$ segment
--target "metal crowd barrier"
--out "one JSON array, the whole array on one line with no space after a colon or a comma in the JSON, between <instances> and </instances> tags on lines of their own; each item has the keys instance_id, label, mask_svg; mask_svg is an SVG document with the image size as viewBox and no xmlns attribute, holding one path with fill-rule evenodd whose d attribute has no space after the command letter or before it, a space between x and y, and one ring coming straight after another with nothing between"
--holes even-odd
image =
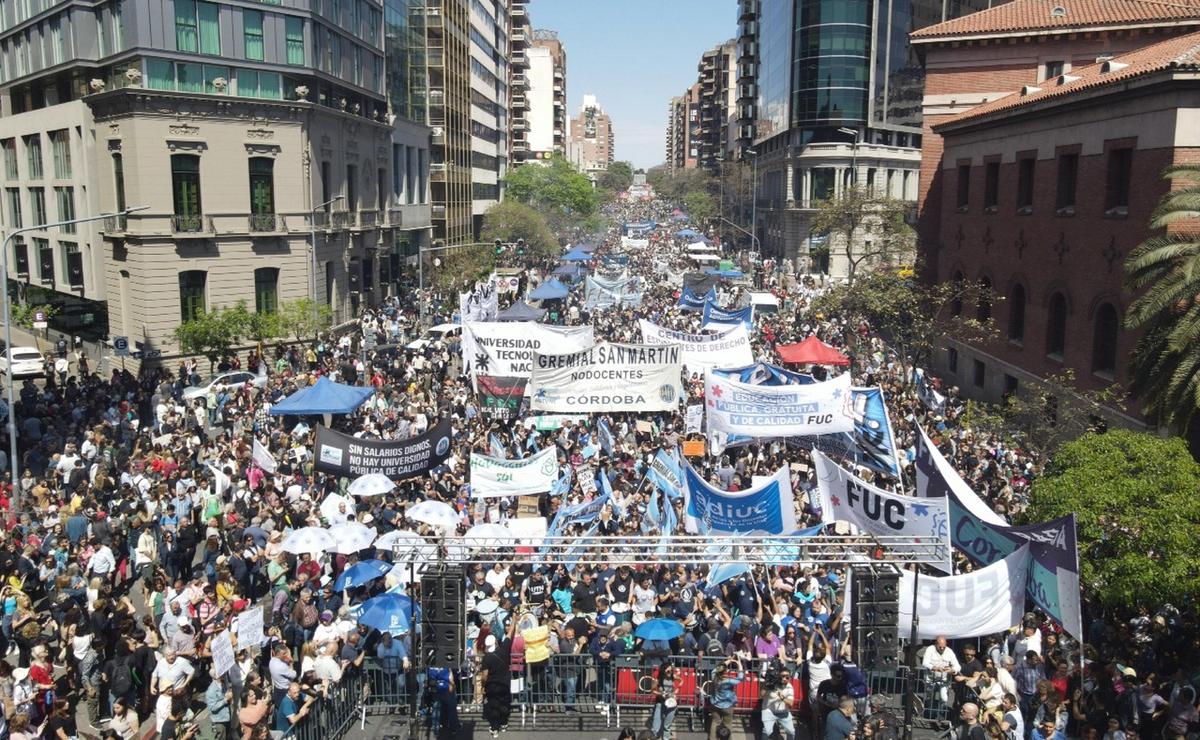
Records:
<instances>
[{"instance_id":1,"label":"metal crowd barrier","mask_svg":"<svg viewBox=\"0 0 1200 740\"><path fill-rule=\"evenodd\" d=\"M727 659L722 656L666 656L624 655L602 664L590 654L558 654L539 664L524 664L510 674L514 723L518 717L522 727L538 725L539 715L591 717L602 719L607 726L622 726L622 714L647 714L655 703L650 680L658 678L664 660L676 667L676 723L685 722L690 730L703 725L714 678ZM330 697L319 701L295 734L296 740L337 740L361 714L399 714L410 716L421 707L425 681L415 670L405 670L395 659L367 659L361 674L344 680L331 689ZM914 718L919 725L938 725L950 722L950 707L940 698L940 684L930 679L924 670L915 672L916 694ZM867 674L868 694L885 696L884 706L899 718L903 717L909 679L909 669L902 667L892 672ZM761 707L762 677L766 660L742 660L744 674L736 690L735 714L755 715ZM483 702L483 686L478 680L478 661L473 659L459 668L456 691L461 714L480 712ZM790 665L794 697L793 714L796 719L813 720L808 685L796 665ZM867 697L858 699L860 712L866 713Z\"/></svg>"}]
</instances>

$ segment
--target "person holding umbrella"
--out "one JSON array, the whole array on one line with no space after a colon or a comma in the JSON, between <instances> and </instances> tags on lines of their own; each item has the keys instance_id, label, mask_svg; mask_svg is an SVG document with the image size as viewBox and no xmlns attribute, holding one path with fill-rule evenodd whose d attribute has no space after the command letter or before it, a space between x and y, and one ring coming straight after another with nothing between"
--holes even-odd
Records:
<instances>
[{"instance_id":1,"label":"person holding umbrella","mask_svg":"<svg viewBox=\"0 0 1200 740\"><path fill-rule=\"evenodd\" d=\"M487 635L484 644L486 653L483 657L480 678L484 688L483 718L487 720L492 737L498 737L500 732L507 730L512 705L511 676L510 670L512 639L515 627L515 621L510 620L503 640L498 641L495 635Z\"/></svg>"}]
</instances>

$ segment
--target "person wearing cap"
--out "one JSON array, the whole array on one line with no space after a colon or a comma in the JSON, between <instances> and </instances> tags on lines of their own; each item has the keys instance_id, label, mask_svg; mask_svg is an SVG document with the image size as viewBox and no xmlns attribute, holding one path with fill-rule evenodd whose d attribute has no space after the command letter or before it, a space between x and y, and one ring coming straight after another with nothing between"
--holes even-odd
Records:
<instances>
[{"instance_id":1,"label":"person wearing cap","mask_svg":"<svg viewBox=\"0 0 1200 740\"><path fill-rule=\"evenodd\" d=\"M733 711L737 703L736 689L744 677L741 661L736 655L725 661L713 680L709 697L710 721L708 733L709 740L717 740L719 736L728 736L732 731ZM721 733L722 727L727 732Z\"/></svg>"},{"instance_id":2,"label":"person wearing cap","mask_svg":"<svg viewBox=\"0 0 1200 740\"><path fill-rule=\"evenodd\" d=\"M334 624L334 613L328 609L320 613L319 624L314 628L311 640L317 647L322 647L328 644L337 642L342 638L342 634L338 626Z\"/></svg>"},{"instance_id":3,"label":"person wearing cap","mask_svg":"<svg viewBox=\"0 0 1200 740\"><path fill-rule=\"evenodd\" d=\"M172 647L168 646L163 649L163 660L158 662L151 676L151 694L156 697L155 711L156 719L156 729L161 733L164 723L170 715L172 699L177 696L185 696L189 684L195 672L194 668L186 658L180 657Z\"/></svg>"},{"instance_id":4,"label":"person wearing cap","mask_svg":"<svg viewBox=\"0 0 1200 740\"><path fill-rule=\"evenodd\" d=\"M479 679L482 683L484 693L483 716L488 723L490 732L494 739L499 733L506 730L511 712L512 697L510 664L511 660L511 637L514 627L510 624L508 633L502 641L498 641L495 635L489 633L484 642L485 654L482 659Z\"/></svg>"}]
</instances>

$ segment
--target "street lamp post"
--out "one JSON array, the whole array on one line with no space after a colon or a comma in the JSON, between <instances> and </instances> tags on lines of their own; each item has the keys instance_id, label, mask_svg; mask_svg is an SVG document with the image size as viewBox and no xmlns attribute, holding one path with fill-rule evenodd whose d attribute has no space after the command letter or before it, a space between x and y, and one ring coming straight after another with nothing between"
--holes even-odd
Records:
<instances>
[{"instance_id":1,"label":"street lamp post","mask_svg":"<svg viewBox=\"0 0 1200 740\"><path fill-rule=\"evenodd\" d=\"M137 206L115 213L108 213L15 229L5 237L0 255L0 272L3 276L4 284L2 307L2 318L4 329L5 352L7 356L5 375L6 397L8 406L7 425L10 445L8 469L16 472L19 462L15 418L15 412L12 352L13 348L10 299L7 283L8 279L8 258L10 246L13 238L24 233L101 220L117 216L126 216L131 213L147 209L150 206ZM14 485L13 490L12 507L14 511L19 511L20 503L20 488Z\"/></svg>"},{"instance_id":2,"label":"street lamp post","mask_svg":"<svg viewBox=\"0 0 1200 740\"><path fill-rule=\"evenodd\" d=\"M736 224L722 216L720 220L730 226L747 235L751 238L756 250L761 256L761 247L757 235Z\"/></svg>"},{"instance_id":3,"label":"street lamp post","mask_svg":"<svg viewBox=\"0 0 1200 740\"><path fill-rule=\"evenodd\" d=\"M314 329L317 325L318 312L317 307L318 303L316 286L317 282L317 267L316 246L315 242L316 234L315 218L318 211L334 203L344 199L345 195L338 195L313 207L310 212L310 281L312 318Z\"/></svg>"},{"instance_id":4,"label":"street lamp post","mask_svg":"<svg viewBox=\"0 0 1200 740\"><path fill-rule=\"evenodd\" d=\"M854 140L852 146L852 163L851 184L857 186L857 150L860 138L860 133L857 129L853 129L848 127L841 127L837 131L853 136Z\"/></svg>"},{"instance_id":5,"label":"street lamp post","mask_svg":"<svg viewBox=\"0 0 1200 740\"><path fill-rule=\"evenodd\" d=\"M757 175L758 165L758 151L751 149L745 149L743 155L749 155L753 157L752 192L752 206L751 231L756 235L757 233L757 222L756 218L757 206L757 197L758 179ZM756 236L754 243L758 243ZM760 248L759 252L761 257L762 252Z\"/></svg>"}]
</instances>

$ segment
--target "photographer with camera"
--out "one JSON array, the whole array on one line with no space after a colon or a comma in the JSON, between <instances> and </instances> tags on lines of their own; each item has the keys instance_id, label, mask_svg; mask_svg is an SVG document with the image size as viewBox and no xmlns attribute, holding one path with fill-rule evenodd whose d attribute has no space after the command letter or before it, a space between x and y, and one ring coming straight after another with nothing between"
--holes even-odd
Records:
<instances>
[{"instance_id":1,"label":"photographer with camera","mask_svg":"<svg viewBox=\"0 0 1200 740\"><path fill-rule=\"evenodd\" d=\"M794 740L795 736L794 720L791 713L795 698L794 688L791 682L791 672L778 660L773 660L762 680L763 693L761 714L763 725L762 737L765 739L771 737L777 724L785 740Z\"/></svg>"},{"instance_id":2,"label":"photographer with camera","mask_svg":"<svg viewBox=\"0 0 1200 740\"><path fill-rule=\"evenodd\" d=\"M717 740L720 735L728 737L732 730L733 710L737 702L736 689L744 676L740 659L735 656L723 664L719 672L713 678L709 703L710 719L708 739ZM721 728L725 729L724 733L720 732Z\"/></svg>"}]
</instances>

